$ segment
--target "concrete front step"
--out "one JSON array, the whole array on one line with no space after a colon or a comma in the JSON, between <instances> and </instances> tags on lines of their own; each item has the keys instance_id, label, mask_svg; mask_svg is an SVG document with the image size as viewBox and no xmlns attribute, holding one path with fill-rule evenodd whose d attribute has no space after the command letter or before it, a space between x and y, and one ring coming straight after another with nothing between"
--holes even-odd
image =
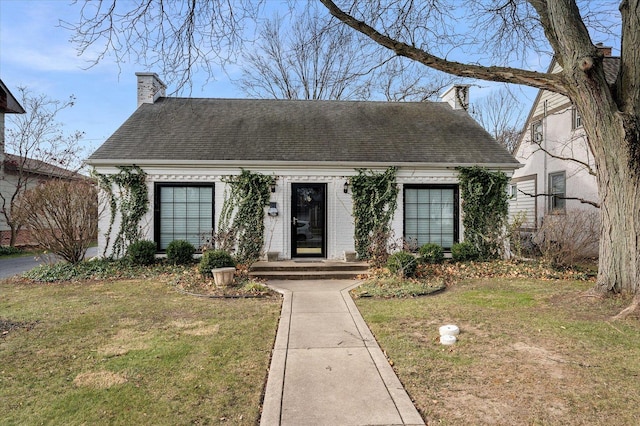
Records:
<instances>
[{"instance_id":1,"label":"concrete front step","mask_svg":"<svg viewBox=\"0 0 640 426\"><path fill-rule=\"evenodd\" d=\"M369 265L365 262L349 262L318 260L298 260L296 261L258 262L252 265L249 275L258 278L276 280L294 280L317 279L353 279L367 274Z\"/></svg>"}]
</instances>

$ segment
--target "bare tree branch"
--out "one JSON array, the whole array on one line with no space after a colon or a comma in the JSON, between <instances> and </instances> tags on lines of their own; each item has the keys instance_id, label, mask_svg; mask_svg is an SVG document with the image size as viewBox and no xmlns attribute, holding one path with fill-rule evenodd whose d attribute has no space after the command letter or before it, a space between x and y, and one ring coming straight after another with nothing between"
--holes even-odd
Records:
<instances>
[{"instance_id":1,"label":"bare tree branch","mask_svg":"<svg viewBox=\"0 0 640 426\"><path fill-rule=\"evenodd\" d=\"M546 193L534 194L528 193L518 188L518 192L530 197L536 198L539 197L555 197L559 199L569 200L573 200L578 201L583 204L587 204L592 206L596 208L600 208L600 203L595 202L593 201L578 197L573 197L559 196L556 194L550 194Z\"/></svg>"},{"instance_id":2,"label":"bare tree branch","mask_svg":"<svg viewBox=\"0 0 640 426\"><path fill-rule=\"evenodd\" d=\"M394 55L390 57L375 46L367 39L350 30L332 17L319 12L317 7L307 7L301 14L283 17L276 16L264 23L256 47L243 55L242 76L236 83L247 95L260 98L266 97L292 99L353 99L364 100L384 98L391 101L421 101L432 99L440 93L444 87L451 84L453 78L436 72L417 71L415 63Z\"/></svg>"},{"instance_id":3,"label":"bare tree branch","mask_svg":"<svg viewBox=\"0 0 640 426\"><path fill-rule=\"evenodd\" d=\"M357 19L343 11L330 0L320 0L327 8L331 14L355 30L367 36L377 43L401 56L406 57L421 63L431 68L461 77L482 79L483 80L527 85L567 95L567 89L562 77L556 74L541 73L509 67L483 66L450 61L428 53L424 50L394 39L381 33L364 22Z\"/></svg>"}]
</instances>

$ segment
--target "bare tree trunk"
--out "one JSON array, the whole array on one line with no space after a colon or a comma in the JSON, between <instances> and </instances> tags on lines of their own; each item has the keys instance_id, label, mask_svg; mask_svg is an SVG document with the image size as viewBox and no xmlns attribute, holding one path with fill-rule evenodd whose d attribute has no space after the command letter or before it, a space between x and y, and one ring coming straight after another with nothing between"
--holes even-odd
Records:
<instances>
[{"instance_id":1,"label":"bare tree trunk","mask_svg":"<svg viewBox=\"0 0 640 426\"><path fill-rule=\"evenodd\" d=\"M12 224L9 224L10 230L10 234L9 245L10 247L14 247L16 243L17 238L18 228Z\"/></svg>"},{"instance_id":2,"label":"bare tree trunk","mask_svg":"<svg viewBox=\"0 0 640 426\"><path fill-rule=\"evenodd\" d=\"M640 282L640 242L638 238L640 234L640 201L638 195L639 178L631 179L629 171L624 166L616 170L608 172L606 176L599 176L600 193L603 200L601 204L602 222L597 290L601 292L626 293L638 293Z\"/></svg>"}]
</instances>

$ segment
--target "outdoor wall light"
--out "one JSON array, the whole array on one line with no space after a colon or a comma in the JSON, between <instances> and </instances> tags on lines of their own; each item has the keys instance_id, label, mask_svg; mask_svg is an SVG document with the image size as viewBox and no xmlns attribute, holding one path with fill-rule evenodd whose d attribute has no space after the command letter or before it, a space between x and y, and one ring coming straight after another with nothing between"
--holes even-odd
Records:
<instances>
[{"instance_id":1,"label":"outdoor wall light","mask_svg":"<svg viewBox=\"0 0 640 426\"><path fill-rule=\"evenodd\" d=\"M267 213L270 217L274 217L278 216L279 213L277 207L277 202L270 202L270 205Z\"/></svg>"},{"instance_id":2,"label":"outdoor wall light","mask_svg":"<svg viewBox=\"0 0 640 426\"><path fill-rule=\"evenodd\" d=\"M349 187L349 182L348 180L346 181L345 182L343 186L343 191L346 195L348 193Z\"/></svg>"},{"instance_id":3,"label":"outdoor wall light","mask_svg":"<svg viewBox=\"0 0 640 426\"><path fill-rule=\"evenodd\" d=\"M275 179L271 182L270 187L270 191L273 193L277 192L276 191L276 185L277 187L275 180Z\"/></svg>"}]
</instances>

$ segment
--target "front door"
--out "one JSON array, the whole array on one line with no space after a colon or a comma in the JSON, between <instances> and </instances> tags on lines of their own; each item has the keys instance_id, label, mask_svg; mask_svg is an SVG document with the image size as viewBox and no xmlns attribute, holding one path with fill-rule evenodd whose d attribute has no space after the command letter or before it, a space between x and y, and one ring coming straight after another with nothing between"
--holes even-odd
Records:
<instances>
[{"instance_id":1,"label":"front door","mask_svg":"<svg viewBox=\"0 0 640 426\"><path fill-rule=\"evenodd\" d=\"M292 186L291 220L292 230L292 257L325 257L326 245L326 184L304 184L294 183Z\"/></svg>"}]
</instances>

